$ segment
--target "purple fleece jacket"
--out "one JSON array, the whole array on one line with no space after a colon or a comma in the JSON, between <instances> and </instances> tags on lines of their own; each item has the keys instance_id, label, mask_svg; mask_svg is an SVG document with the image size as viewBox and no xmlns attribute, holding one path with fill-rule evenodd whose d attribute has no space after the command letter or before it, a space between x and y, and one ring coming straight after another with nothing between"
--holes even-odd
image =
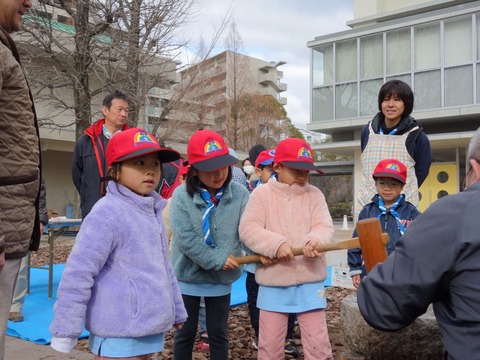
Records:
<instances>
[{"instance_id":1,"label":"purple fleece jacket","mask_svg":"<svg viewBox=\"0 0 480 360\"><path fill-rule=\"evenodd\" d=\"M50 327L53 337L76 338L81 334L83 324L93 334L104 337L138 337L168 332L174 324L185 322L187 317L182 298L169 258L162 213L166 203L156 192L145 197L137 195L128 189L111 181L109 182L106 196L99 200L84 220L67 263L60 283L54 308L54 318Z\"/></svg>"}]
</instances>

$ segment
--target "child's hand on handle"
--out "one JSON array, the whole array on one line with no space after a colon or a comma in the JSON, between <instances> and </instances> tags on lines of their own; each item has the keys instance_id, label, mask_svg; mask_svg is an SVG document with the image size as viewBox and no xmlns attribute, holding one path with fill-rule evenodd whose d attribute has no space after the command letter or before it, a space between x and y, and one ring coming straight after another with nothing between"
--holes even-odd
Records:
<instances>
[{"instance_id":1,"label":"child's hand on handle","mask_svg":"<svg viewBox=\"0 0 480 360\"><path fill-rule=\"evenodd\" d=\"M263 265L271 265L275 264L279 262L279 260L275 258L276 259L272 259L268 257L264 256L260 256L260 259Z\"/></svg>"},{"instance_id":2,"label":"child's hand on handle","mask_svg":"<svg viewBox=\"0 0 480 360\"><path fill-rule=\"evenodd\" d=\"M357 288L358 288L359 284L360 284L361 278L360 274L356 274L358 275L353 275L352 278L352 282L354 287Z\"/></svg>"},{"instance_id":3,"label":"child's hand on handle","mask_svg":"<svg viewBox=\"0 0 480 360\"><path fill-rule=\"evenodd\" d=\"M295 257L292 252L290 246L286 243L282 243L278 249L276 256L277 259L281 261L289 261L294 259Z\"/></svg>"},{"instance_id":4,"label":"child's hand on handle","mask_svg":"<svg viewBox=\"0 0 480 360\"><path fill-rule=\"evenodd\" d=\"M316 250L315 249L317 245L319 245L318 241L314 240L309 240L305 246L304 245L303 253L306 258L311 258L322 257L323 255L323 253L321 253Z\"/></svg>"},{"instance_id":5,"label":"child's hand on handle","mask_svg":"<svg viewBox=\"0 0 480 360\"><path fill-rule=\"evenodd\" d=\"M179 324L174 324L174 327L179 330L180 329L182 329L184 325L184 323L177 323Z\"/></svg>"},{"instance_id":6,"label":"child's hand on handle","mask_svg":"<svg viewBox=\"0 0 480 360\"><path fill-rule=\"evenodd\" d=\"M222 270L231 270L236 268L239 267L239 264L236 262L234 257L230 254L227 259Z\"/></svg>"}]
</instances>

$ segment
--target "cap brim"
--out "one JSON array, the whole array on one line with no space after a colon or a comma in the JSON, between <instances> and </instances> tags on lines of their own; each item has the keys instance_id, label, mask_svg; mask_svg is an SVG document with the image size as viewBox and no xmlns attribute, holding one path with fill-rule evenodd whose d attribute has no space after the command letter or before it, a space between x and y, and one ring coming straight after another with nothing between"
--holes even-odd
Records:
<instances>
[{"instance_id":1,"label":"cap brim","mask_svg":"<svg viewBox=\"0 0 480 360\"><path fill-rule=\"evenodd\" d=\"M272 158L270 159L268 159L263 161L259 163L259 165L268 166L266 165L271 165L273 163L274 159Z\"/></svg>"},{"instance_id":2,"label":"cap brim","mask_svg":"<svg viewBox=\"0 0 480 360\"><path fill-rule=\"evenodd\" d=\"M235 165L238 161L236 158L229 154L218 156L210 159L198 162L191 164L194 168L200 171L207 172L212 172L224 167L229 166Z\"/></svg>"},{"instance_id":3,"label":"cap brim","mask_svg":"<svg viewBox=\"0 0 480 360\"><path fill-rule=\"evenodd\" d=\"M157 152L161 163L166 163L175 161L179 159L181 155L177 151L168 149L161 149L161 150L149 148L143 148L145 149L140 149L134 152L124 156L116 160L116 162L119 162L140 157L152 153Z\"/></svg>"},{"instance_id":4,"label":"cap brim","mask_svg":"<svg viewBox=\"0 0 480 360\"><path fill-rule=\"evenodd\" d=\"M373 179L376 180L376 178L382 177L385 178L391 178L397 180L403 184L406 184L406 181L401 177L391 173L378 173L374 175L373 174Z\"/></svg>"},{"instance_id":5,"label":"cap brim","mask_svg":"<svg viewBox=\"0 0 480 360\"><path fill-rule=\"evenodd\" d=\"M324 172L317 168L314 164L306 162L282 162L282 164L290 168L297 170L308 170L317 172L321 174L324 174Z\"/></svg>"}]
</instances>

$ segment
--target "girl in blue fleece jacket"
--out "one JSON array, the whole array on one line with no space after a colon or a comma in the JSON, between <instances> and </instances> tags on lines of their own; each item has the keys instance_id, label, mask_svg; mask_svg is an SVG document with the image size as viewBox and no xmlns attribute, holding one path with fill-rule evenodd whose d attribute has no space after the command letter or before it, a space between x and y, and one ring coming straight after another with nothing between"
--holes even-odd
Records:
<instances>
[{"instance_id":1,"label":"girl in blue fleece jacket","mask_svg":"<svg viewBox=\"0 0 480 360\"><path fill-rule=\"evenodd\" d=\"M243 186L230 180L232 175L230 166L236 163L237 159L230 155L222 136L210 130L199 130L190 139L187 146L188 162L190 166L185 184L178 187L173 195L170 213L170 219L172 235L172 261L188 315L188 319L183 328L175 331L173 356L177 360L186 360L191 359L197 329L199 306L201 297L205 298L206 319L211 359L228 360L228 347L227 324L229 312L232 283L242 275L242 269L234 258L242 255L242 247L238 232L238 225L249 195L248 190Z\"/></svg>"},{"instance_id":2,"label":"girl in blue fleece jacket","mask_svg":"<svg viewBox=\"0 0 480 360\"><path fill-rule=\"evenodd\" d=\"M90 349L99 359L134 359L148 360L150 354L164 350L164 334L174 326L179 329L186 320L187 315L176 278L169 259L168 246L162 214L166 202L155 190L160 180L162 162L170 162L179 158L179 154L174 151L160 148L157 140L143 129L135 128L116 134L109 142L106 153L107 164L112 181L108 183L106 196L98 201L84 220L61 279L54 308L54 317L50 329L53 335L51 346L59 352L71 352L84 325L90 332Z\"/></svg>"}]
</instances>

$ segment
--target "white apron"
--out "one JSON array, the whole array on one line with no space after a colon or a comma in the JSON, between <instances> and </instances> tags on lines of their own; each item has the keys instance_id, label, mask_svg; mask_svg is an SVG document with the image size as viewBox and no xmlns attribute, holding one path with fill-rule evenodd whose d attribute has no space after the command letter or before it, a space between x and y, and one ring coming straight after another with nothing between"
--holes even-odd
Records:
<instances>
[{"instance_id":1,"label":"white apron","mask_svg":"<svg viewBox=\"0 0 480 360\"><path fill-rule=\"evenodd\" d=\"M406 149L406 141L409 134L419 128L418 125L405 134L399 135L395 135L375 134L370 121L369 126L369 137L368 142L361 156L362 172L362 183L358 198L358 202L360 206L360 211L367 204L371 202L372 197L377 193L374 180L372 176L376 166L381 160L392 158L401 162L407 167L407 182L402 192L406 197L406 201L408 201L417 207L419 202L418 193L418 184L415 173L415 162Z\"/></svg>"}]
</instances>

